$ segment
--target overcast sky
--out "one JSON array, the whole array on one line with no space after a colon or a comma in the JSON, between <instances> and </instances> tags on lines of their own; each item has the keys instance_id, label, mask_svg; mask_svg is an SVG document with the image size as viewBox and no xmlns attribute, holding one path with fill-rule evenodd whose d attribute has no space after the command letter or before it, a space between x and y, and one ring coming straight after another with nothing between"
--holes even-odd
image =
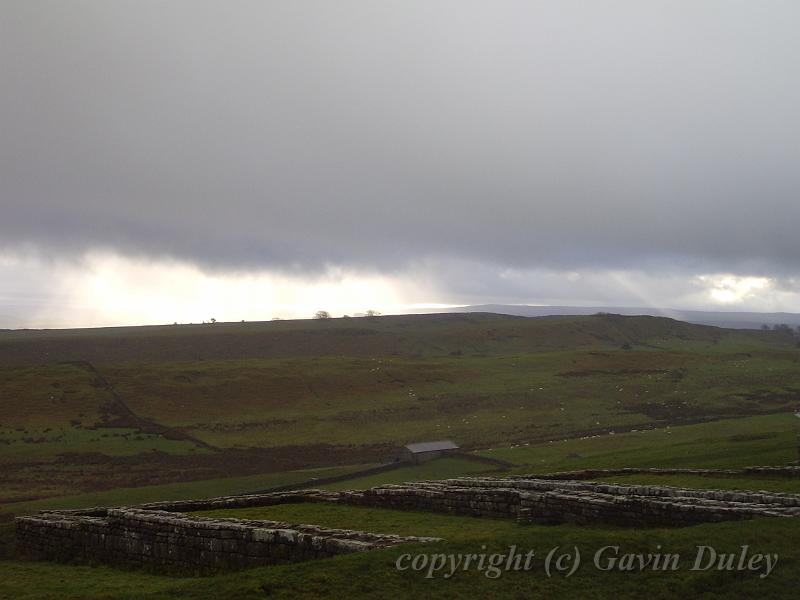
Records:
<instances>
[{"instance_id":1,"label":"overcast sky","mask_svg":"<svg viewBox=\"0 0 800 600\"><path fill-rule=\"evenodd\" d=\"M800 311L800 116L800 4L793 0L558 0L246 1L0 0L0 327L80 325L305 316L317 309L352 313L371 308L395 313L415 306L495 302Z\"/></svg>"}]
</instances>

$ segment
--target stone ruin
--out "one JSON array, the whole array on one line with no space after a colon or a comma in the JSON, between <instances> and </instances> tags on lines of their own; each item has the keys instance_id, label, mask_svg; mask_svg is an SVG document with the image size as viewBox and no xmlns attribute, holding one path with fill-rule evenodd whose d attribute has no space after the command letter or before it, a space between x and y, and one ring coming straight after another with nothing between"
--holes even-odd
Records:
<instances>
[{"instance_id":1,"label":"stone ruin","mask_svg":"<svg viewBox=\"0 0 800 600\"><path fill-rule=\"evenodd\" d=\"M97 508L82 510L47 511L16 519L18 552L23 557L41 560L78 560L151 568L161 571L203 573L320 558L393 546L397 544L431 542L434 538L386 535L273 521L189 516L186 512L266 506L302 502L320 502L515 520L522 524L575 523L585 525L607 524L638 527L679 526L763 517L783 518L800 516L800 495L763 492L700 490L665 486L608 484L585 481L522 477L502 478L476 477L380 486L361 491L334 492L309 490L235 496L201 500L154 503L125 508Z\"/></svg>"},{"instance_id":2,"label":"stone ruin","mask_svg":"<svg viewBox=\"0 0 800 600\"><path fill-rule=\"evenodd\" d=\"M683 475L722 478L753 477L766 477L790 479L795 478L800 478L800 466L792 465L785 466L754 466L737 469L672 468L602 468L586 469L545 474L528 475L524 478L556 479L563 480L588 479L622 475Z\"/></svg>"},{"instance_id":3,"label":"stone ruin","mask_svg":"<svg viewBox=\"0 0 800 600\"><path fill-rule=\"evenodd\" d=\"M201 574L288 562L310 560L387 547L406 542L430 542L437 538L395 536L274 521L194 517L182 513L137 507L43 512L33 516L16 518L18 552L23 557L36 560L77 561L99 562L121 566L149 568L156 571L192 574Z\"/></svg>"},{"instance_id":4,"label":"stone ruin","mask_svg":"<svg viewBox=\"0 0 800 600\"><path fill-rule=\"evenodd\" d=\"M800 516L800 495L763 492L703 490L651 485L624 485L568 480L555 480L515 477L511 478L462 478L373 488L362 492L342 492L347 496L341 500L348 503L399 509L444 512L463 515L514 519L520 523L554 524L571 523L586 525L607 524L632 527L675 526L688 526L701 523L748 519L756 517L785 517Z\"/></svg>"}]
</instances>

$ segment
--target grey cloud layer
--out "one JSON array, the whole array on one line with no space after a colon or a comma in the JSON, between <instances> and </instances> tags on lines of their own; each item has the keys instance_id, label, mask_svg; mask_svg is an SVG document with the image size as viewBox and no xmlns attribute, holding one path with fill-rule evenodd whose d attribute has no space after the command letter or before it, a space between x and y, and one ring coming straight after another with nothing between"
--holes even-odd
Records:
<instances>
[{"instance_id":1,"label":"grey cloud layer","mask_svg":"<svg viewBox=\"0 0 800 600\"><path fill-rule=\"evenodd\" d=\"M745 268L755 272L791 272L798 258L797 225L800 220L800 118L800 44L796 35L800 6L794 1L499 1L267 2L43 1L7 0L0 5L0 243L9 250L29 241L56 255L102 245L129 254L171 255L218 267L317 267L326 262L381 269L428 257L452 257L521 267L622 268L672 260L690 269Z\"/></svg>"}]
</instances>

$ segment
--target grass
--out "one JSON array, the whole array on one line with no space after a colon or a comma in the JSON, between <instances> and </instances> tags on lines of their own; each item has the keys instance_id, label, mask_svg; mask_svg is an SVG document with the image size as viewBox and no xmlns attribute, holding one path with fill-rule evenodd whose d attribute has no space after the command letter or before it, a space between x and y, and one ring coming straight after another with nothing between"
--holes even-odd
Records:
<instances>
[{"instance_id":1,"label":"grass","mask_svg":"<svg viewBox=\"0 0 800 600\"><path fill-rule=\"evenodd\" d=\"M403 443L451 436L466 445L477 446L555 438L581 432L633 429L662 421L678 424L700 418L746 415L793 409L799 395L790 383L800 375L799 352L776 354L770 349L759 348L760 356L745 360L738 349L709 352L596 350L579 349L496 356L427 357L422 360L404 357L322 357L314 359L254 359L197 363L161 363L157 365L107 365L102 368L138 414L185 431L216 446L279 446L316 441L333 444Z\"/></svg>"},{"instance_id":2,"label":"grass","mask_svg":"<svg viewBox=\"0 0 800 600\"><path fill-rule=\"evenodd\" d=\"M561 526L520 526L508 521L352 507L301 505L270 509L264 516L307 521L312 519L334 527L358 525L373 530L398 533L438 534L447 540L429 545L410 545L317 561L254 569L228 575L195 579L166 577L106 568L7 561L0 563L0 596L12 598L209 598L216 597L249 598L317 598L332 595L351 598L439 598L468 597L514 598L546 597L551 598L663 598L686 597L725 598L792 598L800 580L800 551L795 542L800 532L800 520L771 519L697 526L692 528L635 530L616 528ZM398 571L394 564L404 553L506 553L511 545L521 552L535 551L530 572L506 572L494 580L477 570L460 571L448 579L438 576L426 580L424 572ZM690 570L698 545L711 545L718 552L741 552L741 545L748 545L751 552L779 554L778 566L768 578L758 578L758 573ZM602 571L593 566L592 557L600 548L617 545L623 553L667 552L680 555L679 570L672 572L636 572ZM581 567L569 578L556 574L549 578L544 571L545 554L553 548L572 549L577 547L582 557Z\"/></svg>"},{"instance_id":3,"label":"grass","mask_svg":"<svg viewBox=\"0 0 800 600\"><path fill-rule=\"evenodd\" d=\"M554 441L546 443L489 449L478 453L515 463L517 473L540 473L591 468L618 468L629 467L652 468L738 468L756 465L786 464L796 459L798 420L790 413L722 420L685 426Z\"/></svg>"},{"instance_id":4,"label":"grass","mask_svg":"<svg viewBox=\"0 0 800 600\"><path fill-rule=\"evenodd\" d=\"M39 364L21 367L0 367L0 405L3 409L0 415L0 430L11 430L22 431L28 428L41 429L63 427L76 423L91 424L101 419L102 414L100 408L108 400L105 390L94 385L94 381L85 370L73 365L61 364Z\"/></svg>"},{"instance_id":5,"label":"grass","mask_svg":"<svg viewBox=\"0 0 800 600\"><path fill-rule=\"evenodd\" d=\"M100 567L13 561L10 516L47 508L71 508L226 495L345 472L357 466L208 479L66 495L68 479L95 476L75 455L129 460L95 471L102 480L126 481L127 465L157 469L151 450L192 459L193 474L208 472L207 455L189 444L110 425L109 395L86 370L57 361L91 360L137 414L225 449L257 447L285 451L308 462L313 444L328 443L357 455L414 441L449 438L515 464L509 475L589 468L642 467L736 468L756 464L784 464L795 459L797 420L791 415L800 397L800 351L792 338L772 332L722 330L648 317L572 317L529 319L491 315L429 315L368 319L0 333L0 498L45 492L55 497L4 504L0 512L0 598L207 598L430 597L557 598L792 597L800 582L799 519L772 519L673 529L632 530L607 527L520 526L508 521L314 504L279 506L235 514L393 533L442 537L445 541L421 548L405 547L198 579L169 577ZM394 562L404 551L473 552L505 550L509 545L535 549L539 558L551 547L580 548L585 562L572 578L546 577L541 568L492 580L475 571L446 580L394 569ZM661 548L690 557L699 543L733 551L746 544L756 551L779 553L780 565L770 577L725 572L627 573L597 571L589 556L600 546L617 544L631 553ZM485 465L451 458L327 486L338 489L475 474L488 470ZM797 482L766 477L718 478L643 475L607 478L612 481L799 492Z\"/></svg>"},{"instance_id":6,"label":"grass","mask_svg":"<svg viewBox=\"0 0 800 600\"><path fill-rule=\"evenodd\" d=\"M413 466L405 467L384 473L321 486L322 489L336 490L351 489L363 489L379 485L431 479L442 479L461 476L469 476L492 471L492 466L456 458L443 458Z\"/></svg>"},{"instance_id":7,"label":"grass","mask_svg":"<svg viewBox=\"0 0 800 600\"><path fill-rule=\"evenodd\" d=\"M194 444L165 438L159 435L147 434L131 428L104 426L108 416L104 408L110 400L110 393L98 386L93 376L84 369L70 364L51 364L17 368L0 368L0 463L49 459L64 453L100 453L110 456L132 455L153 450L178 454L204 451Z\"/></svg>"},{"instance_id":8,"label":"grass","mask_svg":"<svg viewBox=\"0 0 800 600\"><path fill-rule=\"evenodd\" d=\"M231 509L195 512L197 516L215 518L221 517L226 518L258 519L282 521L293 523L312 523L325 527L361 530L377 533L410 536L445 537L450 541L482 540L494 537L500 538L512 535L521 528L512 520L474 518L432 513L361 507L322 503L306 503L236 509Z\"/></svg>"},{"instance_id":9,"label":"grass","mask_svg":"<svg viewBox=\"0 0 800 600\"><path fill-rule=\"evenodd\" d=\"M306 481L310 479L339 475L365 468L371 465L352 465L341 467L333 467L238 477L223 478L191 482L129 488L119 488L107 491L49 498L37 500L0 505L0 520L8 519L13 515L22 515L46 509L68 509L92 506L117 506L138 504L165 500L178 500L238 494L266 488L287 485Z\"/></svg>"},{"instance_id":10,"label":"grass","mask_svg":"<svg viewBox=\"0 0 800 600\"><path fill-rule=\"evenodd\" d=\"M267 323L36 332L3 332L0 340L0 390L0 429L36 429L35 439L46 429L64 429L79 420L83 428L103 421L108 395L84 369L64 364L42 365L34 349L45 343L49 359L92 359L136 414L187 432L217 447L277 447L315 443L359 445L409 442L449 436L468 446L482 446L549 439L585 431L631 428L657 422L683 423L699 418L767 413L794 408L799 392L790 383L800 375L800 353L791 340L773 332L724 330L650 317L587 316L533 319L479 314L475 315L424 315L367 319L339 319L324 323L303 321ZM31 442L20 447L42 454ZM91 449L105 453L101 444Z\"/></svg>"},{"instance_id":11,"label":"grass","mask_svg":"<svg viewBox=\"0 0 800 600\"><path fill-rule=\"evenodd\" d=\"M132 428L108 428L90 429L66 427L48 431L30 428L21 432L13 430L4 431L0 429L0 438L3 442L0 464L25 460L38 460L50 458L65 453L101 453L107 456L130 456L150 451L165 452L175 454L198 453L207 453L207 450L187 441L166 439L159 435L144 433Z\"/></svg>"},{"instance_id":12,"label":"grass","mask_svg":"<svg viewBox=\"0 0 800 600\"><path fill-rule=\"evenodd\" d=\"M208 512L203 515L282 520L406 535L441 537L444 541L422 546L412 545L319 561L253 569L237 573L197 579L169 577L100 567L0 560L0 598L210 598L215 597L260 598L315 598L337 595L343 597L441 598L462 597L522 598L539 596L557 598L671 598L675 597L746 598L759 594L770 598L792 598L800 579L800 551L795 542L800 532L800 519L765 519L673 529L629 529L610 527L522 526L510 521L315 503ZM591 466L619 466L637 455L643 461L682 462L687 446L701 448L704 442L714 449L707 462L720 462L715 452L728 453L724 466L741 465L760 446L764 457L771 445L775 456L785 457L794 421L790 415L772 415L671 428L673 433L610 435L563 443L583 452ZM511 545L520 550L534 550L537 557L530 572L509 572L494 580L477 571L459 572L451 579L425 578L424 573L396 570L395 561L406 552L449 553L506 552ZM255 483L250 477L166 487L116 491L93 497L83 496L49 503L53 506L80 506L231 493ZM769 577L760 580L758 574L689 570L698 545L710 545L720 552L736 552L745 544L754 552L778 553L779 565ZM667 552L681 554L682 568L674 573L600 571L592 565L592 555L602 547L617 545L626 553ZM457 459L444 459L330 487L361 487L381 483L462 475L485 466ZM584 563L572 577L547 577L542 564L547 552L554 547L580 549ZM546 458L557 465L564 448L549 443L495 451L491 453L515 460L522 471ZM655 478L657 482L704 487L751 487L755 483L769 490L770 480L695 479L682 477ZM43 506L40 502L17 507L25 512ZM608 479L647 482L638 476ZM694 466L705 466L702 455L697 454ZM785 491L792 491L793 482L785 482ZM283 479L309 474L292 473Z\"/></svg>"},{"instance_id":13,"label":"grass","mask_svg":"<svg viewBox=\"0 0 800 600\"><path fill-rule=\"evenodd\" d=\"M156 450L173 454L202 453L193 444L108 426L115 416L108 413L111 395L87 369L71 364L41 364L41 360L92 359L135 414L187 433L219 448L282 448L322 443L343 446L401 445L413 441L452 438L467 447L505 446L614 430L619 432L660 424L681 424L698 420L794 410L800 391L792 385L800 375L800 351L791 340L773 332L723 330L650 317L569 317L530 319L492 315L421 315L388 318L168 327L0 333L0 461L6 464L57 459L63 452L131 456Z\"/></svg>"}]
</instances>

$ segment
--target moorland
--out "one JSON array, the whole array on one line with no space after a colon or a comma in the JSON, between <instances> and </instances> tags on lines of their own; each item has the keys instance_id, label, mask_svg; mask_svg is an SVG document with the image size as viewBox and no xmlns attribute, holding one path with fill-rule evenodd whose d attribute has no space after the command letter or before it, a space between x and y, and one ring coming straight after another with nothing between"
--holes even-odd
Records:
<instances>
[{"instance_id":1,"label":"moorland","mask_svg":"<svg viewBox=\"0 0 800 600\"><path fill-rule=\"evenodd\" d=\"M445 548L571 543L594 544L610 538L640 549L654 542L688 548L701 539L731 546L748 542L782 552L781 567L766 581L708 573L680 573L671 578L604 574L605 588L596 587L597 573L586 572L568 581L514 575L492 582L470 573L453 582L431 582L391 570L396 549L194 580L96 567L21 562L14 558L11 517L44 508L108 505L239 493L346 474L393 460L404 443L451 438L468 454L505 460L507 474L542 473L583 468L636 467L698 467L721 468L786 464L797 459L795 411L800 404L800 347L792 331L732 330L643 316L596 315L530 318L485 314L444 314L254 323L224 323L104 329L0 332L0 523L3 532L0 595L38 597L210 597L214 589L235 597L314 597L333 590L345 595L450 596L468 593L476 584L494 596L527 597L535 590L554 596L608 597L607 592L663 597L678 592L733 595L764 588L779 596L800 580L798 552L790 541L800 530L796 524L761 520L669 530L521 526L493 520L348 507L287 506L264 509L256 516L344 527L366 526L377 532L441 536ZM327 485L339 489L486 472L491 466L457 456ZM750 476L734 478L642 474L610 476L611 481L800 492L800 480Z\"/></svg>"}]
</instances>

